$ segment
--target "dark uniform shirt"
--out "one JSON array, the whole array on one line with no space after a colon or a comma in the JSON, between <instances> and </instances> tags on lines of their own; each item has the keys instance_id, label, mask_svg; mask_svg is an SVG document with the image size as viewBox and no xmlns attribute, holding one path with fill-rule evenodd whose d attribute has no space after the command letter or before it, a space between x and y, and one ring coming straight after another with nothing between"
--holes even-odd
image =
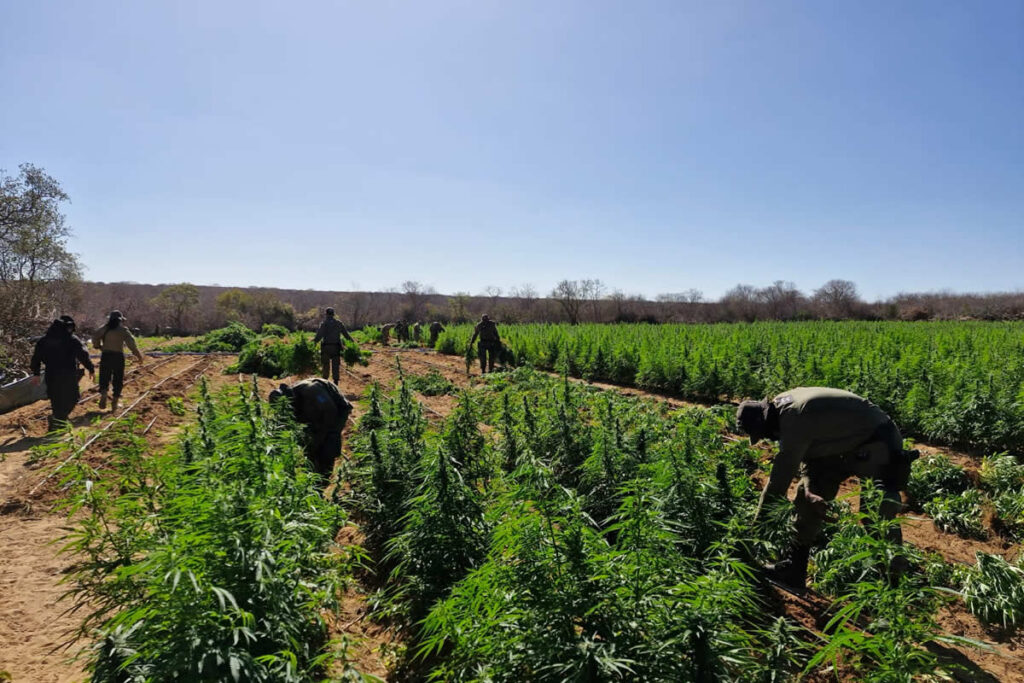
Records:
<instances>
[{"instance_id":1,"label":"dark uniform shirt","mask_svg":"<svg viewBox=\"0 0 1024 683\"><path fill-rule=\"evenodd\" d=\"M350 341L354 341L341 321L333 317L327 317L321 324L318 329L314 338L314 343L322 341L325 344L332 344L340 346L342 336Z\"/></svg>"},{"instance_id":2,"label":"dark uniform shirt","mask_svg":"<svg viewBox=\"0 0 1024 683\"><path fill-rule=\"evenodd\" d=\"M319 437L334 431L341 432L353 407L333 383L319 378L300 381L292 386L294 412L297 420L310 428L314 435Z\"/></svg>"},{"instance_id":3,"label":"dark uniform shirt","mask_svg":"<svg viewBox=\"0 0 1024 683\"><path fill-rule=\"evenodd\" d=\"M50 331L36 343L30 365L31 371L36 375L40 375L42 363L46 366L47 376L52 380L73 378L77 383L78 377L78 363L93 372L94 367L87 350L82 341L65 330Z\"/></svg>"},{"instance_id":4,"label":"dark uniform shirt","mask_svg":"<svg viewBox=\"0 0 1024 683\"><path fill-rule=\"evenodd\" d=\"M775 397L772 402L778 411L779 452L773 463L769 480L763 495L785 495L802 462L852 453L871 440L879 428L891 420L882 410L868 400L847 391L821 387L803 387L793 389Z\"/></svg>"},{"instance_id":5,"label":"dark uniform shirt","mask_svg":"<svg viewBox=\"0 0 1024 683\"><path fill-rule=\"evenodd\" d=\"M491 320L479 322L474 329L474 338L478 336L482 342L501 342L496 323Z\"/></svg>"}]
</instances>

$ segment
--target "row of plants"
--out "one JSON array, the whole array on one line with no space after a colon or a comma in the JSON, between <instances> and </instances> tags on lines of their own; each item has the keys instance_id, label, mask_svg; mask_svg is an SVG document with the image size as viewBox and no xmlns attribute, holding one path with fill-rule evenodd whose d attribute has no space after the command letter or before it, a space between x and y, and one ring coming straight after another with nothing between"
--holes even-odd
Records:
<instances>
[{"instance_id":1,"label":"row of plants","mask_svg":"<svg viewBox=\"0 0 1024 683\"><path fill-rule=\"evenodd\" d=\"M970 538L986 538L990 532L985 523L985 518L990 516L992 529L1012 541L1024 541L1024 463L1014 456L1003 453L984 457L975 478L944 454L928 455L915 462L908 485L911 505L917 510L927 513L939 529Z\"/></svg>"},{"instance_id":2,"label":"row of plants","mask_svg":"<svg viewBox=\"0 0 1024 683\"><path fill-rule=\"evenodd\" d=\"M375 614L406 630L408 647L400 666L404 675L432 680L728 680L779 681L830 665L857 672L857 680L906 680L933 675L944 667L926 646L958 640L942 633L934 617L949 593L931 582L926 557L888 540L887 522L870 513L855 517L847 505L836 505L831 541L816 551L812 565L817 587L836 599L834 619L820 632L798 627L779 607L756 568L776 558L789 545L791 505L782 504L757 525L752 521L759 491L751 476L761 465L749 443L721 438L732 421L731 408L672 410L668 406L598 391L522 368L462 393L452 414L435 428L428 424L407 380L390 396L373 386L355 436L346 504L361 522L380 585L374 600ZM1015 607L1007 605L984 617L1014 623ZM984 567L963 574L987 577Z\"/></svg>"},{"instance_id":3,"label":"row of plants","mask_svg":"<svg viewBox=\"0 0 1024 683\"><path fill-rule=\"evenodd\" d=\"M822 322L697 325L528 325L500 326L510 364L525 364L586 379L613 382L710 402L728 399L771 396L795 386L830 386L847 389L870 399L889 413L907 434L942 443L996 451L1021 451L1024 446L1024 323L1018 322ZM436 348L445 353L465 355L472 327L450 326L441 335Z\"/></svg>"},{"instance_id":4,"label":"row of plants","mask_svg":"<svg viewBox=\"0 0 1024 683\"><path fill-rule=\"evenodd\" d=\"M92 643L82 653L92 681L115 683L150 681L322 681L329 666L346 657L328 642L327 618L336 608L339 594L361 557L358 550L341 551L332 540L346 518L340 507L321 497L299 442L301 432L287 413L260 401L255 384L213 399L202 384L195 425L165 452L151 452L133 418L123 420L104 437L109 454L100 466L85 458L73 456L64 469L70 529L63 550L75 560L66 578L71 608L85 614L77 636ZM53 447L50 455L62 457L88 435L75 433L71 443Z\"/></svg>"},{"instance_id":5,"label":"row of plants","mask_svg":"<svg viewBox=\"0 0 1024 683\"><path fill-rule=\"evenodd\" d=\"M258 333L234 321L225 327L214 330L193 341L165 347L164 350L172 352L227 352L239 354L237 362L227 367L224 372L251 374L273 378L313 373L319 369L320 359L318 345L313 342L313 334L306 332L291 332L281 325L265 324ZM346 342L342 349L342 359L347 365L367 364L370 351L361 349L356 343Z\"/></svg>"}]
</instances>

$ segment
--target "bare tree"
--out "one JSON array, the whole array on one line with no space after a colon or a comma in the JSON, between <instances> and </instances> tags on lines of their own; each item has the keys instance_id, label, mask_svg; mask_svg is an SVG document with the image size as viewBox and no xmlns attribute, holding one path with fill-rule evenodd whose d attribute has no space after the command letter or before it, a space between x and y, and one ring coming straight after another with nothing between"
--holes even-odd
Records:
<instances>
[{"instance_id":1,"label":"bare tree","mask_svg":"<svg viewBox=\"0 0 1024 683\"><path fill-rule=\"evenodd\" d=\"M580 311L583 301L583 293L580 281L566 279L559 282L552 291L550 295L552 299L556 300L571 324L575 325L580 322Z\"/></svg>"},{"instance_id":2,"label":"bare tree","mask_svg":"<svg viewBox=\"0 0 1024 683\"><path fill-rule=\"evenodd\" d=\"M847 318L853 316L857 307L861 302L857 290L856 284L848 280L834 279L827 282L814 292L813 299L826 317L838 319Z\"/></svg>"},{"instance_id":3,"label":"bare tree","mask_svg":"<svg viewBox=\"0 0 1024 683\"><path fill-rule=\"evenodd\" d=\"M600 319L600 302L606 290L604 283L599 279L585 279L580 281L580 290L581 298L587 302L589 307L592 321L597 323Z\"/></svg>"},{"instance_id":4,"label":"bare tree","mask_svg":"<svg viewBox=\"0 0 1024 683\"><path fill-rule=\"evenodd\" d=\"M757 290L752 285L740 284L727 291L721 301L729 317L734 320L742 320L751 322L757 319L758 315Z\"/></svg>"},{"instance_id":5,"label":"bare tree","mask_svg":"<svg viewBox=\"0 0 1024 683\"><path fill-rule=\"evenodd\" d=\"M771 319L782 320L790 320L796 318L804 299L803 295L792 282L777 280L773 284L758 291L757 298L763 304L766 316Z\"/></svg>"},{"instance_id":6,"label":"bare tree","mask_svg":"<svg viewBox=\"0 0 1024 683\"><path fill-rule=\"evenodd\" d=\"M404 316L414 321L423 320L425 313L425 307L430 295L434 293L433 287L409 280L402 283L401 288L405 296L406 304L404 311Z\"/></svg>"}]
</instances>

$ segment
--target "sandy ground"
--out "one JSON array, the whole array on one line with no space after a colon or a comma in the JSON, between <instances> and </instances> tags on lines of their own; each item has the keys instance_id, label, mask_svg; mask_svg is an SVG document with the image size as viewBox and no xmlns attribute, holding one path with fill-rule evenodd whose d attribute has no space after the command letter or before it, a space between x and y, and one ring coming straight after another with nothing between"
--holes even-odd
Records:
<instances>
[{"instance_id":1,"label":"sandy ground","mask_svg":"<svg viewBox=\"0 0 1024 683\"><path fill-rule=\"evenodd\" d=\"M16 683L60 683L85 679L82 667L69 660L77 646L65 647L79 623L75 615L66 614L60 581L70 562L57 552L66 520L53 506L60 499L59 476L49 476L54 464L33 465L30 448L43 441L49 405L41 402L0 416L0 515L0 644L0 672L8 671ZM168 396L189 396L201 374L216 387L237 383L243 378L221 372L234 358L178 356L151 360L142 371L131 365L120 409L142 398L132 411L150 428L147 437L156 448L169 443L192 416L176 417L166 407ZM478 366L467 376L463 358L415 350L386 349L374 344L369 366L349 368L343 372L338 386L355 403L374 381L389 389L397 384L396 357L400 357L405 373L423 374L435 369L459 387L479 380ZM342 599L342 612L332 619L332 635L349 639L349 658L360 671L384 677L395 640L392 633L368 619L365 594L354 584ZM1024 641L984 629L964 609L953 606L943 611L939 621L948 632L999 644L990 653L967 651L971 660L990 674L977 669L970 680L1024 681ZM905 538L926 550L942 553L949 560L972 563L978 549L1014 558L1020 548L994 537L976 542L939 532L925 518L905 525ZM813 629L828 608L827 599L776 592L773 601L795 620ZM87 377L83 382L83 401L71 415L76 426L85 426L97 419L109 420L109 412L100 413ZM420 397L429 420L437 422L453 411L457 398L446 396ZM684 401L612 385L597 385L601 388L679 406L692 405ZM342 530L337 539L341 545L360 542L359 530L350 526ZM975 458L950 451L958 463L977 467ZM260 378L260 390L265 396L278 382ZM349 428L357 422L361 409L357 406ZM103 459L102 447L88 457ZM852 482L843 489L853 491Z\"/></svg>"}]
</instances>

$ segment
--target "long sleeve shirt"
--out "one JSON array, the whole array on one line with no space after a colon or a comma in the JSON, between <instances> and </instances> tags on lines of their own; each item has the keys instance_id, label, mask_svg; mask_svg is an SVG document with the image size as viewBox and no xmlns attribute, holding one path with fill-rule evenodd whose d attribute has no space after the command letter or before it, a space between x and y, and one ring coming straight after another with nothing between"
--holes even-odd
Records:
<instances>
[{"instance_id":1,"label":"long sleeve shirt","mask_svg":"<svg viewBox=\"0 0 1024 683\"><path fill-rule=\"evenodd\" d=\"M130 331L123 325L110 329L105 325L98 330L92 339L93 346L102 351L109 351L123 353L126 345L138 358L141 355L134 338Z\"/></svg>"},{"instance_id":2,"label":"long sleeve shirt","mask_svg":"<svg viewBox=\"0 0 1024 683\"><path fill-rule=\"evenodd\" d=\"M847 391L820 387L803 387L790 390L775 397L773 403L779 414L779 451L773 463L769 480L762 494L761 503L768 497L785 495L802 462L852 453L872 439L879 427L890 419L882 410L868 400Z\"/></svg>"},{"instance_id":3,"label":"long sleeve shirt","mask_svg":"<svg viewBox=\"0 0 1024 683\"><path fill-rule=\"evenodd\" d=\"M73 378L77 382L78 363L91 372L95 369L86 348L82 341L69 333L60 335L47 334L36 343L30 366L32 373L38 376L41 372L41 365L45 365L48 378Z\"/></svg>"},{"instance_id":4,"label":"long sleeve shirt","mask_svg":"<svg viewBox=\"0 0 1024 683\"><path fill-rule=\"evenodd\" d=\"M334 317L327 317L320 325L314 337L314 342L322 342L325 344L331 344L340 345L342 337L350 341L354 342L354 340L350 335L343 323Z\"/></svg>"}]
</instances>

